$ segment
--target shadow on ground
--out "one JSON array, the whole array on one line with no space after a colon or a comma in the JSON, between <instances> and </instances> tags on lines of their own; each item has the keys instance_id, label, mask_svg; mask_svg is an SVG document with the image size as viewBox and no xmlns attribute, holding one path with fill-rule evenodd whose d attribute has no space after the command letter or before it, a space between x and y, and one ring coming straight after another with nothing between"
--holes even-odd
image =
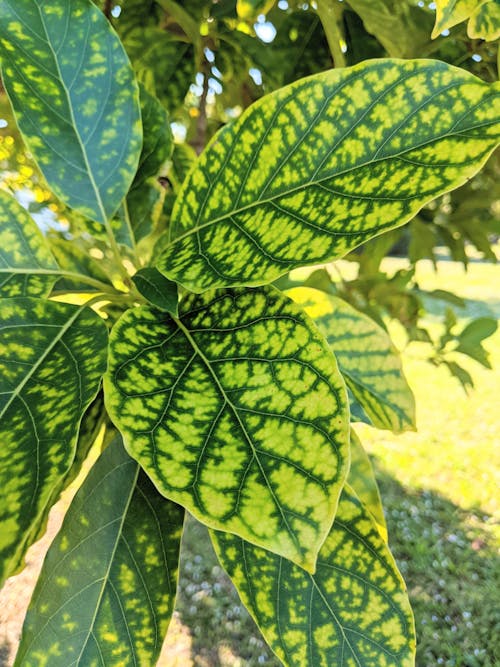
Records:
<instances>
[{"instance_id":1,"label":"shadow on ground","mask_svg":"<svg viewBox=\"0 0 500 667\"><path fill-rule=\"evenodd\" d=\"M417 667L494 667L500 664L500 613L496 596L500 587L500 564L491 530L493 519L479 510L465 511L435 492L405 488L374 461L379 480L389 528L391 547L407 584L415 613L418 641ZM201 525L192 520L188 524L183 547L183 563L177 609L181 623L191 629L191 658L194 665L202 667L256 667L260 665L275 667L281 664L266 647L257 628L240 602L230 582L218 565L206 531Z\"/></svg>"}]
</instances>

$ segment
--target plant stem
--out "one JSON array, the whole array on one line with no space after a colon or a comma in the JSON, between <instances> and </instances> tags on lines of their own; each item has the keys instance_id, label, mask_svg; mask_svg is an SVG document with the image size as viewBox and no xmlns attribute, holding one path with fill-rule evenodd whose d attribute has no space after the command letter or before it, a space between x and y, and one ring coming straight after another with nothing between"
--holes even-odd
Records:
<instances>
[{"instance_id":1,"label":"plant stem","mask_svg":"<svg viewBox=\"0 0 500 667\"><path fill-rule=\"evenodd\" d=\"M104 6L103 8L103 12L107 19L110 20L111 18L111 14L113 2L113 0L105 0Z\"/></svg>"},{"instance_id":2,"label":"plant stem","mask_svg":"<svg viewBox=\"0 0 500 667\"><path fill-rule=\"evenodd\" d=\"M346 61L341 48L342 34L339 25L339 20L342 14L343 9L337 6L337 0L317 0L317 12L320 18L328 43L335 67L346 67Z\"/></svg>"}]
</instances>

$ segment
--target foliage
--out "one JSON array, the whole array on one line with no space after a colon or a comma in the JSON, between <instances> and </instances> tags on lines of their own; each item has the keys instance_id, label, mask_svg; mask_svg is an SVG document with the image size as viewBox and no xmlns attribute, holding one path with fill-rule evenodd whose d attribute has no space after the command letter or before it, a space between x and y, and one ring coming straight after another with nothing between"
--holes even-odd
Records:
<instances>
[{"instance_id":1,"label":"foliage","mask_svg":"<svg viewBox=\"0 0 500 667\"><path fill-rule=\"evenodd\" d=\"M379 15L363 3L318 2L318 15L294 6L284 11L270 3L126 1L102 12L89 1L47 4L39 0L0 0L0 51L3 81L24 140L64 215L64 225L41 235L27 212L5 191L0 196L2 297L0 339L2 374L1 554L3 578L17 572L27 548L44 529L48 510L80 465L99 426L106 428L108 444L80 489L47 558L28 613L17 664L30 665L49 655L52 664L155 664L172 611L184 507L209 527L220 560L273 650L285 664L413 665L415 631L405 588L389 550L380 500L369 464L350 424L349 399L353 417L396 431L414 428L414 402L394 347L384 330L383 307L407 326L410 338L425 337L419 325L419 296L409 287L412 269L387 281L378 268L396 229L477 174L499 142L499 87L442 61L383 58L358 62L368 30L374 55L411 56L413 26L422 35L421 11L410 3L395 14L406 47L388 36L383 18L391 3L380 3ZM485 317L457 332L451 310L432 361L445 364L468 385L462 368L448 358L447 346L488 366L482 342L496 327ZM302 285L286 274L297 267L330 261L347 254L360 265L357 280L336 284L327 271L314 272ZM425 243L412 242L414 260L434 248L418 219L412 224ZM169 118L202 154L172 145ZM264 49L259 41L259 24L280 32L280 39ZM302 26L309 32L302 55L293 59ZM489 250L488 240L465 225L469 239ZM326 35L318 51L311 38L322 23ZM327 42L337 68L324 72ZM348 477L351 439L356 461ZM278 75L272 64L279 61L290 63ZM359 252L355 248L372 238L371 249ZM260 11L268 11L269 23L260 22Z\"/></svg>"}]
</instances>

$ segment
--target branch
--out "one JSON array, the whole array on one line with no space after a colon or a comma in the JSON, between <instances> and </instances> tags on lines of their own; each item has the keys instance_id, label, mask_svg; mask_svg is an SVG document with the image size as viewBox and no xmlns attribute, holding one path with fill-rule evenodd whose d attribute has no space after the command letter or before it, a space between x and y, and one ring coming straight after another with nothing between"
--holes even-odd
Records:
<instances>
[{"instance_id":1,"label":"branch","mask_svg":"<svg viewBox=\"0 0 500 667\"><path fill-rule=\"evenodd\" d=\"M338 7L336 1L328 0L317 0L317 12L320 18L328 43L335 67L346 67L346 61L341 48L341 43L342 35L339 26L339 20L343 11L343 7ZM340 14L338 13L340 8Z\"/></svg>"},{"instance_id":2,"label":"branch","mask_svg":"<svg viewBox=\"0 0 500 667\"><path fill-rule=\"evenodd\" d=\"M104 15L105 15L108 20L111 20L111 13L113 6L113 0L105 0L103 10Z\"/></svg>"},{"instance_id":3,"label":"branch","mask_svg":"<svg viewBox=\"0 0 500 667\"><path fill-rule=\"evenodd\" d=\"M199 112L196 125L196 136L192 144L193 147L198 155L202 152L206 144L207 124L207 112L206 107L209 84L208 82L209 76L209 64L205 58L202 65L203 83L202 93L200 97L199 108Z\"/></svg>"}]
</instances>

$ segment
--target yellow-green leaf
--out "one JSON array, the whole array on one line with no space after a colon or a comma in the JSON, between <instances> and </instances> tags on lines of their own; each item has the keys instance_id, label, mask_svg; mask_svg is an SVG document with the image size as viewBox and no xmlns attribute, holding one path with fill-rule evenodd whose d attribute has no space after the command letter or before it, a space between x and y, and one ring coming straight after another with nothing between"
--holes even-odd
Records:
<instances>
[{"instance_id":1,"label":"yellow-green leaf","mask_svg":"<svg viewBox=\"0 0 500 667\"><path fill-rule=\"evenodd\" d=\"M292 268L336 258L373 236L406 222L427 202L449 189L459 186L479 170L497 144L500 136L500 97L498 85L488 85L467 72L441 62L428 60L404 61L385 59L365 62L348 69L337 69L300 80L257 101L234 124L227 126L215 136L184 183L172 214L172 241L159 258L157 266L166 276L197 292L216 286L257 285L270 282Z\"/></svg>"},{"instance_id":2,"label":"yellow-green leaf","mask_svg":"<svg viewBox=\"0 0 500 667\"><path fill-rule=\"evenodd\" d=\"M369 317L355 309L343 300L312 288L300 287L289 290L287 294L303 307L313 319L335 353L340 369L348 386L363 409L375 426L398 432L415 429L415 407L414 396L404 376L400 357L387 333Z\"/></svg>"},{"instance_id":3,"label":"yellow-green leaf","mask_svg":"<svg viewBox=\"0 0 500 667\"><path fill-rule=\"evenodd\" d=\"M0 297L31 296L47 296L50 292L56 278L53 274L59 271L58 267L39 228L24 208L11 196L4 191L0 189Z\"/></svg>"},{"instance_id":4,"label":"yellow-green leaf","mask_svg":"<svg viewBox=\"0 0 500 667\"><path fill-rule=\"evenodd\" d=\"M54 490L65 477L74 459L79 423L87 407L95 396L106 365L107 331L102 319L89 308L25 297L0 300L0 466L0 582L17 567L29 543L29 538L44 512Z\"/></svg>"},{"instance_id":5,"label":"yellow-green leaf","mask_svg":"<svg viewBox=\"0 0 500 667\"><path fill-rule=\"evenodd\" d=\"M104 224L117 209L128 189L136 171L142 142L138 89L127 57L120 41L101 11L88 0L73 2L45 2L41 0L0 0L0 53L3 81L13 105L18 124L29 148L52 189L60 199L86 216Z\"/></svg>"},{"instance_id":6,"label":"yellow-green leaf","mask_svg":"<svg viewBox=\"0 0 500 667\"><path fill-rule=\"evenodd\" d=\"M184 513L181 508L161 497L145 474L140 472L138 464L128 456L118 437L107 448L89 474L69 509L61 529L49 550L26 617L21 643L15 664L24 667L38 667L42 665L53 667L112 665L155 665L174 606L180 538Z\"/></svg>"},{"instance_id":7,"label":"yellow-green leaf","mask_svg":"<svg viewBox=\"0 0 500 667\"><path fill-rule=\"evenodd\" d=\"M348 419L344 384L331 351L303 311L275 289L231 290L186 297L181 303L179 320L146 306L128 311L118 322L111 333L109 363L104 385L107 411L122 434L127 451L137 459L163 495L185 506L195 517L212 528L231 531L314 572L317 553L332 524L346 472L348 456Z\"/></svg>"},{"instance_id":8,"label":"yellow-green leaf","mask_svg":"<svg viewBox=\"0 0 500 667\"><path fill-rule=\"evenodd\" d=\"M388 535L386 522L379 491L372 465L370 459L363 446L359 438L351 427L350 447L351 455L351 462L347 481L365 507L371 514L384 541L388 542Z\"/></svg>"},{"instance_id":9,"label":"yellow-green leaf","mask_svg":"<svg viewBox=\"0 0 500 667\"><path fill-rule=\"evenodd\" d=\"M348 487L342 494L333 527L319 553L316 573L312 575L280 557L251 545L235 536L212 531L211 535L219 560L233 581L242 599L259 626L267 642L287 667L412 667L414 663L415 639L412 615L404 584L388 548L379 534L371 516Z\"/></svg>"},{"instance_id":10,"label":"yellow-green leaf","mask_svg":"<svg viewBox=\"0 0 500 667\"><path fill-rule=\"evenodd\" d=\"M437 38L443 31L452 27L465 20L469 19L467 30L469 37L483 39L490 41L500 38L500 3L496 0L436 0L436 19L431 38Z\"/></svg>"},{"instance_id":11,"label":"yellow-green leaf","mask_svg":"<svg viewBox=\"0 0 500 667\"><path fill-rule=\"evenodd\" d=\"M236 7L237 15L244 20L256 20L259 15L263 14L267 14L274 5L276 0L237 0Z\"/></svg>"}]
</instances>

